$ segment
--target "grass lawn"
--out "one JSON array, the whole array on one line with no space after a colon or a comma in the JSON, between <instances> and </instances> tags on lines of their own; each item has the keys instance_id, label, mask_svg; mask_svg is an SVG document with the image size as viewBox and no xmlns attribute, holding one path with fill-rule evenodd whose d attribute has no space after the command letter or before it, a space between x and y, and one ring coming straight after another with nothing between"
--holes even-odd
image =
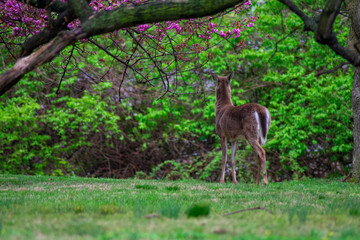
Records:
<instances>
[{"instance_id":1,"label":"grass lawn","mask_svg":"<svg viewBox=\"0 0 360 240\"><path fill-rule=\"evenodd\" d=\"M337 180L310 180L270 183L267 187L241 183L235 185L228 183L223 185L198 181L160 181L129 179L125 180L109 179L97 179L74 177L63 177L0 175L0 239L154 239L278 239L360 239L360 184L344 183ZM207 213L201 210L201 206L210 211L207 216L197 217L188 217L189 212ZM241 212L226 216L224 215L241 209L255 208L257 207L267 208ZM197 210L193 205L200 205Z\"/></svg>"}]
</instances>

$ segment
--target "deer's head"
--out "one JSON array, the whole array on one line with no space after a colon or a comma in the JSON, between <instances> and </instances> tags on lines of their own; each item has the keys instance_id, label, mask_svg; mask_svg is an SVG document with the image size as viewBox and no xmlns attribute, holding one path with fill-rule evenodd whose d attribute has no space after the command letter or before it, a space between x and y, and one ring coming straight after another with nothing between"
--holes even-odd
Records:
<instances>
[{"instance_id":1,"label":"deer's head","mask_svg":"<svg viewBox=\"0 0 360 240\"><path fill-rule=\"evenodd\" d=\"M217 99L230 98L231 96L231 88L230 86L231 80L233 76L233 71L230 75L226 76L217 76L216 74L212 73L212 76L215 83L215 90Z\"/></svg>"}]
</instances>

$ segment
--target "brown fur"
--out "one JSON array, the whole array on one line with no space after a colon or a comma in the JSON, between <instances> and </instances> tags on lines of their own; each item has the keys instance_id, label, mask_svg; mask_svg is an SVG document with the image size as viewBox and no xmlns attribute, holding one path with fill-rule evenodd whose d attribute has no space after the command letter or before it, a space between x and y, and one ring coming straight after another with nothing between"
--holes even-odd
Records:
<instances>
[{"instance_id":1,"label":"brown fur","mask_svg":"<svg viewBox=\"0 0 360 240\"><path fill-rule=\"evenodd\" d=\"M260 146L266 141L266 137L270 126L271 120L270 114L267 108L255 103L247 103L240 106L234 106L231 100L231 90L230 85L232 74L229 76L218 76L214 74L212 75L216 85L216 97L215 110L216 116L215 120L216 126L216 131L221 140L222 156L222 172L220 180L220 183L224 183L225 167L227 159L227 142L232 143L232 147L231 162L233 183L237 184L235 168L235 156L237 148L237 141L242 138L245 138L253 148L257 154L259 163L258 167L256 183L259 184L260 178L260 169L263 168L263 182L265 185L268 183L266 169L266 155L264 149ZM259 117L257 121L256 115Z\"/></svg>"}]
</instances>

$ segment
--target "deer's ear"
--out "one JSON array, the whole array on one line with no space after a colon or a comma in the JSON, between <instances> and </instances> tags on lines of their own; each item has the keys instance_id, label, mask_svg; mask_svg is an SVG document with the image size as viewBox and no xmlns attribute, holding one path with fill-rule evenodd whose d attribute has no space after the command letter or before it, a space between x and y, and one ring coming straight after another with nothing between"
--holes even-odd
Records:
<instances>
[{"instance_id":1,"label":"deer's ear","mask_svg":"<svg viewBox=\"0 0 360 240\"><path fill-rule=\"evenodd\" d=\"M231 72L229 76L228 75L227 80L228 84L232 83L231 82L232 77L233 79L234 72Z\"/></svg>"},{"instance_id":2,"label":"deer's ear","mask_svg":"<svg viewBox=\"0 0 360 240\"><path fill-rule=\"evenodd\" d=\"M214 73L211 73L213 79L215 83L215 87L217 85L219 80L218 76Z\"/></svg>"}]
</instances>

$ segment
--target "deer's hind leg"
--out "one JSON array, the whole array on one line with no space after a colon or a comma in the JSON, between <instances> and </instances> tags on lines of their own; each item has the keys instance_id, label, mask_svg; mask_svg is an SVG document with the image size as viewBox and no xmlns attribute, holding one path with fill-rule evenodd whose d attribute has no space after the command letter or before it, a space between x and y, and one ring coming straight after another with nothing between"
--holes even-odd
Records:
<instances>
[{"instance_id":1,"label":"deer's hind leg","mask_svg":"<svg viewBox=\"0 0 360 240\"><path fill-rule=\"evenodd\" d=\"M235 184L237 184L236 174L235 161L235 157L237 149L237 141L235 141L232 143L231 150L231 160L232 176L232 182Z\"/></svg>"},{"instance_id":2,"label":"deer's hind leg","mask_svg":"<svg viewBox=\"0 0 360 240\"><path fill-rule=\"evenodd\" d=\"M256 153L257 153L258 157L258 161L259 161L258 165L258 169L257 174L256 184L259 185L260 179L260 173L261 167L262 165L263 173L263 184L266 185L268 184L266 166L266 155L265 151L261 146L257 138L256 137L246 136L247 139L249 143L253 148Z\"/></svg>"},{"instance_id":3,"label":"deer's hind leg","mask_svg":"<svg viewBox=\"0 0 360 240\"><path fill-rule=\"evenodd\" d=\"M222 137L221 140L222 157L222 170L221 174L220 183L224 183L225 181L225 171L227 159L227 141L226 137Z\"/></svg>"},{"instance_id":4,"label":"deer's hind leg","mask_svg":"<svg viewBox=\"0 0 360 240\"><path fill-rule=\"evenodd\" d=\"M260 182L260 178L261 164L261 160L259 156L257 156L258 163L258 167L256 175L256 183L258 186Z\"/></svg>"}]
</instances>

